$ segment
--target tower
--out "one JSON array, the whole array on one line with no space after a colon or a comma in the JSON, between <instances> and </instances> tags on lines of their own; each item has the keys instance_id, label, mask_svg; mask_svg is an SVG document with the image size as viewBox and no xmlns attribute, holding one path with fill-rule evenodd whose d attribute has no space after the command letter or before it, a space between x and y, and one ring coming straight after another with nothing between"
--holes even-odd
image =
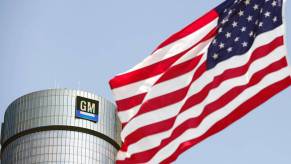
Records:
<instances>
[{"instance_id":1,"label":"tower","mask_svg":"<svg viewBox=\"0 0 291 164\"><path fill-rule=\"evenodd\" d=\"M4 119L1 130L1 162L7 164L57 163L60 164L78 164L82 163L87 164L105 163L108 164L115 163L115 157L121 143L120 138L120 124L115 112L115 105L101 97L85 91L65 89L51 89L31 93L23 96L17 99L9 105L5 113Z\"/></svg>"}]
</instances>

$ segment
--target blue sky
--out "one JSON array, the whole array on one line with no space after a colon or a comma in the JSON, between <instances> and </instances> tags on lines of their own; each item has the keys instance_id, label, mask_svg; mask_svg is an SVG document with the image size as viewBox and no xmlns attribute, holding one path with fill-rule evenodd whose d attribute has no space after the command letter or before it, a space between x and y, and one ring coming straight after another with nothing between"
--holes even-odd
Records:
<instances>
[{"instance_id":1,"label":"blue sky","mask_svg":"<svg viewBox=\"0 0 291 164\"><path fill-rule=\"evenodd\" d=\"M0 0L0 72L1 82L0 107L1 121L3 121L3 115L6 108L13 100L22 95L36 90L59 87L64 88L75 88L90 91L105 97L109 100L113 100L107 81L116 74L129 69L151 53L156 46L170 35L177 31L223 1L221 0L185 0L181 1L165 0L148 0L144 1L128 0L118 1L108 0L104 1L98 0ZM291 164L291 89L289 88L225 130L184 153L175 163L180 164L210 164L214 163L233 164L257 163L272 164ZM288 19L287 40L291 40L291 10L287 10L286 15ZM291 43L287 48L291 53ZM291 7L290 0L286 7Z\"/></svg>"}]
</instances>

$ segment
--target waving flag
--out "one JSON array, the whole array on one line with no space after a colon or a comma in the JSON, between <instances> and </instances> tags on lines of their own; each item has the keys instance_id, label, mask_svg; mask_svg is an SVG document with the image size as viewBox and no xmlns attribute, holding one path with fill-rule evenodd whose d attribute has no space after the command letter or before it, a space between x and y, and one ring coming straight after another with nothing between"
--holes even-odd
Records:
<instances>
[{"instance_id":1,"label":"waving flag","mask_svg":"<svg viewBox=\"0 0 291 164\"><path fill-rule=\"evenodd\" d=\"M286 58L287 53L284 43L284 30L285 26L282 15L283 2L279 0L228 0L223 3L194 22L164 41L150 56L130 70L113 78L110 83L118 108L118 114L123 126L121 136L123 144L118 153L116 162L120 164L143 163L153 164L174 162L181 153L212 135L222 130L279 92L291 86L290 70Z\"/></svg>"}]
</instances>

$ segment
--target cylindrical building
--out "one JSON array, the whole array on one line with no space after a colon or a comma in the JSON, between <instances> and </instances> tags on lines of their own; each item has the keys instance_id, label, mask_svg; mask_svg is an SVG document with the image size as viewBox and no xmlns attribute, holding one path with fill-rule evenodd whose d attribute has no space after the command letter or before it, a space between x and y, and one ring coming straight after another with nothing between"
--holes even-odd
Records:
<instances>
[{"instance_id":1,"label":"cylindrical building","mask_svg":"<svg viewBox=\"0 0 291 164\"><path fill-rule=\"evenodd\" d=\"M68 164L99 164L97 163L108 164L115 163L115 157L120 145L120 123L117 118L114 104L98 96L91 93L77 90L61 89L51 89L30 93L19 98L10 104L5 113L4 120L1 130L1 162L5 164L43 164L47 163Z\"/></svg>"}]
</instances>

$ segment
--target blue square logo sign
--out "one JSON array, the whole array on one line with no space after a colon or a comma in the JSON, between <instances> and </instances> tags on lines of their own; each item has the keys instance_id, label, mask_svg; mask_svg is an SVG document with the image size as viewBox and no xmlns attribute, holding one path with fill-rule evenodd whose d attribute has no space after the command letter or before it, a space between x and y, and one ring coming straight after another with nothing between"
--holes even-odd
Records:
<instances>
[{"instance_id":1,"label":"blue square logo sign","mask_svg":"<svg viewBox=\"0 0 291 164\"><path fill-rule=\"evenodd\" d=\"M78 96L76 98L76 102L75 117L95 122L98 122L99 106L99 102L95 100L90 99Z\"/></svg>"}]
</instances>

